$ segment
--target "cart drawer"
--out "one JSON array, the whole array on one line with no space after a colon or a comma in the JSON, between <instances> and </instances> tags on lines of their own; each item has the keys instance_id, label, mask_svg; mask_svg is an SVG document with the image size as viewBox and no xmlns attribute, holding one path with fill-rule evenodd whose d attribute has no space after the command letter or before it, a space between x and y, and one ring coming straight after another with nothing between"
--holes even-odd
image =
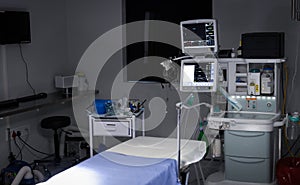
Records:
<instances>
[{"instance_id":1,"label":"cart drawer","mask_svg":"<svg viewBox=\"0 0 300 185\"><path fill-rule=\"evenodd\" d=\"M272 163L270 159L268 158L251 158L243 157L225 156L225 178L228 180L247 182L260 183L269 183L273 180L272 177L272 168Z\"/></svg>"},{"instance_id":2,"label":"cart drawer","mask_svg":"<svg viewBox=\"0 0 300 185\"><path fill-rule=\"evenodd\" d=\"M131 126L131 122L129 121L123 121L105 120L107 121L99 120L94 120L93 127L93 135L96 136L124 136L131 137L132 135Z\"/></svg>"},{"instance_id":3,"label":"cart drawer","mask_svg":"<svg viewBox=\"0 0 300 185\"><path fill-rule=\"evenodd\" d=\"M259 132L239 131L225 131L224 136L225 145L224 146L224 150L225 155L235 156L246 157L250 157L269 158L273 153L273 134L269 132Z\"/></svg>"}]
</instances>

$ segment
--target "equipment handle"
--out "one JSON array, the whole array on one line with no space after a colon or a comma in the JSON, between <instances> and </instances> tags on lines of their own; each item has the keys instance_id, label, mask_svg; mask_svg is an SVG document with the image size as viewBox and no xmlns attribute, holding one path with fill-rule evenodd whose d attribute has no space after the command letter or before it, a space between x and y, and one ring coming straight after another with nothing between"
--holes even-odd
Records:
<instances>
[{"instance_id":1,"label":"equipment handle","mask_svg":"<svg viewBox=\"0 0 300 185\"><path fill-rule=\"evenodd\" d=\"M261 159L247 158L241 158L233 157L229 157L229 159L236 162L245 163L261 163L265 161L265 159Z\"/></svg>"},{"instance_id":2,"label":"equipment handle","mask_svg":"<svg viewBox=\"0 0 300 185\"><path fill-rule=\"evenodd\" d=\"M233 132L229 131L229 134L242 137L255 137L262 136L266 133L262 132Z\"/></svg>"},{"instance_id":3,"label":"equipment handle","mask_svg":"<svg viewBox=\"0 0 300 185\"><path fill-rule=\"evenodd\" d=\"M276 127L280 127L287 123L287 117L285 117L280 121L278 121L274 122L273 126Z\"/></svg>"},{"instance_id":4,"label":"equipment handle","mask_svg":"<svg viewBox=\"0 0 300 185\"><path fill-rule=\"evenodd\" d=\"M116 131L116 124L112 123L106 123L105 125L105 129L108 131Z\"/></svg>"}]
</instances>

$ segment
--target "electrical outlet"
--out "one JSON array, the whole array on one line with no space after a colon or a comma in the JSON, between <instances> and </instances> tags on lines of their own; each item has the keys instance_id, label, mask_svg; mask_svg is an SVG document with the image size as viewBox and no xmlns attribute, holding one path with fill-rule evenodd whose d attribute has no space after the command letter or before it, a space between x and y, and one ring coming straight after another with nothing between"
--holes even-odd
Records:
<instances>
[{"instance_id":1,"label":"electrical outlet","mask_svg":"<svg viewBox=\"0 0 300 185\"><path fill-rule=\"evenodd\" d=\"M13 133L14 130L17 134L18 131L21 132L21 137L24 136L31 134L30 133L30 126L29 125L25 125L23 126L22 126L14 128L11 129L11 133Z\"/></svg>"}]
</instances>

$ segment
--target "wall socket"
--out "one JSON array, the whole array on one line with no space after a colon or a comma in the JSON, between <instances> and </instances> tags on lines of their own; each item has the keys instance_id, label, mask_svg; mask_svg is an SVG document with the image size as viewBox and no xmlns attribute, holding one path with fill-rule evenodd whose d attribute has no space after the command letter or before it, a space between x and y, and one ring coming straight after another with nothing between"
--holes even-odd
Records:
<instances>
[{"instance_id":1,"label":"wall socket","mask_svg":"<svg viewBox=\"0 0 300 185\"><path fill-rule=\"evenodd\" d=\"M26 136L30 134L30 126L28 125L24 125L19 127L13 128L10 129L12 135L13 131L15 131L17 133L19 130L21 133L21 137L24 136Z\"/></svg>"}]
</instances>

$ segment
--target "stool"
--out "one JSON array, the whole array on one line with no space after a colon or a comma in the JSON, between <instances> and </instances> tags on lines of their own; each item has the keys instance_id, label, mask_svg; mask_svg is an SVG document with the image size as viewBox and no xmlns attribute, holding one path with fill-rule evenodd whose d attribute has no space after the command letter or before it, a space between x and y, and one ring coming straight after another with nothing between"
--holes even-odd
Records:
<instances>
[{"instance_id":1,"label":"stool","mask_svg":"<svg viewBox=\"0 0 300 185\"><path fill-rule=\"evenodd\" d=\"M63 128L69 126L71 122L70 119L70 117L66 116L51 116L53 117L48 117L43 119L41 122L41 127L45 129L52 129L54 132L54 138L55 156L55 162L60 162L59 149L59 138L57 130L60 128Z\"/></svg>"}]
</instances>

